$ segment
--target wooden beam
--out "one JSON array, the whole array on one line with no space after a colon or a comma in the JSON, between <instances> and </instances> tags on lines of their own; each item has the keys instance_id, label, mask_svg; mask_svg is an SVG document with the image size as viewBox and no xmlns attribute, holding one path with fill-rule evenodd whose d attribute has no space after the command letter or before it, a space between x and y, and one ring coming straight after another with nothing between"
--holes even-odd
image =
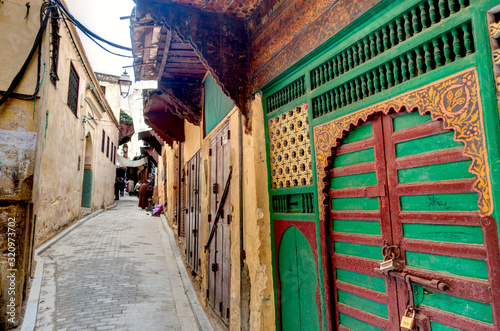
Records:
<instances>
[{"instance_id":1,"label":"wooden beam","mask_svg":"<svg viewBox=\"0 0 500 331\"><path fill-rule=\"evenodd\" d=\"M175 56L196 57L197 57L196 53L193 51L178 51L170 50L170 54Z\"/></svg>"},{"instance_id":2,"label":"wooden beam","mask_svg":"<svg viewBox=\"0 0 500 331\"><path fill-rule=\"evenodd\" d=\"M170 47L171 49L180 50L193 50L192 46L188 43L182 43L172 42Z\"/></svg>"},{"instance_id":3,"label":"wooden beam","mask_svg":"<svg viewBox=\"0 0 500 331\"><path fill-rule=\"evenodd\" d=\"M183 57L170 55L168 58L168 62L171 63L185 63L202 64L199 58L197 57Z\"/></svg>"},{"instance_id":4,"label":"wooden beam","mask_svg":"<svg viewBox=\"0 0 500 331\"><path fill-rule=\"evenodd\" d=\"M197 70L190 69L176 68L166 68L165 73L180 74L188 74L201 75L202 77L202 79L205 74L206 70L197 69Z\"/></svg>"},{"instance_id":5,"label":"wooden beam","mask_svg":"<svg viewBox=\"0 0 500 331\"><path fill-rule=\"evenodd\" d=\"M166 68L170 69L171 68L176 68L191 69L198 70L196 69L204 70L205 68L202 63L197 64L189 63L175 63L168 61L166 65Z\"/></svg>"},{"instance_id":6,"label":"wooden beam","mask_svg":"<svg viewBox=\"0 0 500 331\"><path fill-rule=\"evenodd\" d=\"M149 61L150 53L150 48L152 45L152 38L154 30L154 28L149 31L147 31L144 37L143 58L143 62L147 63ZM144 67L143 65L140 69L140 79L144 74Z\"/></svg>"},{"instance_id":7,"label":"wooden beam","mask_svg":"<svg viewBox=\"0 0 500 331\"><path fill-rule=\"evenodd\" d=\"M157 79L159 81L160 81L164 71L168 56L170 46L171 42L172 34L170 30L168 29L167 28L167 33L164 51L163 52L163 56L161 64L159 68Z\"/></svg>"}]
</instances>

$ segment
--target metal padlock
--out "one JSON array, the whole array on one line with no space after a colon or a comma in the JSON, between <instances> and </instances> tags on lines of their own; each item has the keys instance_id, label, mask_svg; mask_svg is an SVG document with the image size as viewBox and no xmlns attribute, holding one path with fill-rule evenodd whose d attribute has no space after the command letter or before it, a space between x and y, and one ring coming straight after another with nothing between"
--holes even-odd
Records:
<instances>
[{"instance_id":1,"label":"metal padlock","mask_svg":"<svg viewBox=\"0 0 500 331\"><path fill-rule=\"evenodd\" d=\"M394 262L394 260L392 259L388 260L387 260L380 262L380 270L385 273L386 273L395 269Z\"/></svg>"},{"instance_id":2,"label":"metal padlock","mask_svg":"<svg viewBox=\"0 0 500 331\"><path fill-rule=\"evenodd\" d=\"M415 317L416 313L415 309L411 308L407 308L403 317L401 321L400 327L403 328L410 330L414 330L413 329L415 325ZM413 312L411 317L408 316L408 313L410 309Z\"/></svg>"}]
</instances>

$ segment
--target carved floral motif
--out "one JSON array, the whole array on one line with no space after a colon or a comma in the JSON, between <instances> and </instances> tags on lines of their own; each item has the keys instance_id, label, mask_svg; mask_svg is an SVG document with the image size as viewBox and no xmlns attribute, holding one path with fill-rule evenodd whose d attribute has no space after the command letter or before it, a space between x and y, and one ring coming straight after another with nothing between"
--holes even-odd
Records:
<instances>
[{"instance_id":1,"label":"carved floral motif","mask_svg":"<svg viewBox=\"0 0 500 331\"><path fill-rule=\"evenodd\" d=\"M481 102L480 102L477 70L473 68L425 86L421 88L339 118L314 128L318 197L324 196L324 192L327 188L323 180L328 162L327 158L331 156L332 150L345 133L349 131L350 127L366 121L371 114L378 113L387 114L392 111L399 112L405 110L418 110L420 114L430 113L433 120L442 119L445 129L451 129L455 131L454 140L464 142L465 146L463 154L473 160L469 170L478 177L473 189L479 193L478 206L480 215L484 217L492 214L493 209L488 162ZM319 204L320 216L324 218L325 208L321 198Z\"/></svg>"}]
</instances>

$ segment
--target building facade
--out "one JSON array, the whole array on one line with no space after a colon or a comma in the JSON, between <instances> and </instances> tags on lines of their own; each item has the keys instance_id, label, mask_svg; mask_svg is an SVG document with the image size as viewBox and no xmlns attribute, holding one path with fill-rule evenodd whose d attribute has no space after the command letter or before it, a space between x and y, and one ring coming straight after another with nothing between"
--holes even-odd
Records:
<instances>
[{"instance_id":1,"label":"building facade","mask_svg":"<svg viewBox=\"0 0 500 331\"><path fill-rule=\"evenodd\" d=\"M19 84L0 107L0 180L2 188L0 193L1 227L0 241L2 250L0 306L10 314L0 314L0 329L15 328L20 322L21 307L30 273L34 249L84 215L114 204L113 191L115 168L115 157L119 136L119 123L113 114L86 57L75 28L68 22L57 19L57 10L48 8L48 3L25 4L18 1L11 1L0 6L0 24L2 31L9 31L0 37L2 43L0 86L2 96L8 94L11 83L32 48L33 57L28 60ZM14 275L10 279L3 275Z\"/></svg>"},{"instance_id":2,"label":"building facade","mask_svg":"<svg viewBox=\"0 0 500 331\"><path fill-rule=\"evenodd\" d=\"M403 321L421 330L497 330L500 322L498 290L500 263L498 225L498 146L499 104L497 96L499 19L499 1L450 0L320 1L280 0L246 1L235 5L223 0L206 4L190 0L166 1L139 0L132 22L133 51L140 56L134 65L138 79L158 79L160 89L146 99L145 116L152 129L163 137L163 196L169 221L177 227L187 264L193 270L201 287L200 298L228 329L392 330L399 330Z\"/></svg>"}]
</instances>

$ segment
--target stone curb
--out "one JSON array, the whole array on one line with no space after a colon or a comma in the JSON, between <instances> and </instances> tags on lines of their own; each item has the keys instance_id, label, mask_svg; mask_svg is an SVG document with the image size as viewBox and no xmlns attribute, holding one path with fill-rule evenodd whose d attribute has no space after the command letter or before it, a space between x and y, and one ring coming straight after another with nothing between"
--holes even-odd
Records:
<instances>
[{"instance_id":1,"label":"stone curb","mask_svg":"<svg viewBox=\"0 0 500 331\"><path fill-rule=\"evenodd\" d=\"M190 280L179 252L176 244L174 235L171 229L167 224L166 218L162 213L161 218L161 222L163 227L169 238L172 250L177 263L188 299L191 307L194 313L195 319L200 329L204 331L214 331L212 326L200 304Z\"/></svg>"},{"instance_id":2,"label":"stone curb","mask_svg":"<svg viewBox=\"0 0 500 331\"><path fill-rule=\"evenodd\" d=\"M43 272L44 262L40 255L42 254L82 224L95 217L107 210L116 207L116 202L115 204L95 212L78 221L74 224L35 250L35 261L36 259L35 275L33 279L23 320L21 331L33 331L36 325L36 321L41 287L43 276Z\"/></svg>"}]
</instances>

